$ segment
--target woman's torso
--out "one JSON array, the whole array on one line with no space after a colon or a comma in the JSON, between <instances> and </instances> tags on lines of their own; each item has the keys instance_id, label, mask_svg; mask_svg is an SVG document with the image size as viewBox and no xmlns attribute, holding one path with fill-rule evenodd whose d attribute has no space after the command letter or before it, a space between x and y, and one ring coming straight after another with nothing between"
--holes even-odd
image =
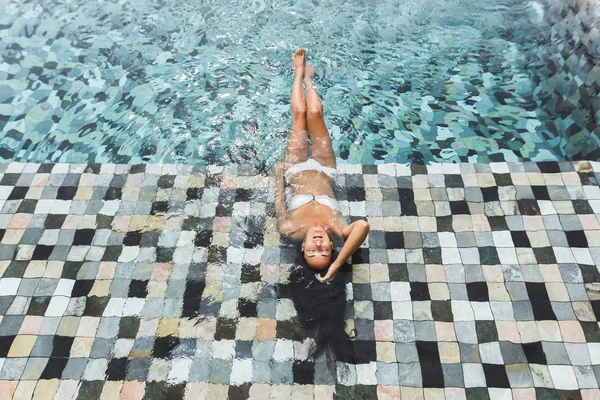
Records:
<instances>
[{"instance_id":1,"label":"woman's torso","mask_svg":"<svg viewBox=\"0 0 600 400\"><path fill-rule=\"evenodd\" d=\"M288 218L295 222L300 229L295 233L299 237L304 237L308 228L316 223L331 231L329 233L341 238L343 229L347 226L347 222L344 216L339 212L314 200L312 200L289 213ZM290 177L288 184L292 191L292 196L301 195L312 195L314 196L325 195L335 199L333 188L334 179L321 172L310 170L296 173Z\"/></svg>"}]
</instances>

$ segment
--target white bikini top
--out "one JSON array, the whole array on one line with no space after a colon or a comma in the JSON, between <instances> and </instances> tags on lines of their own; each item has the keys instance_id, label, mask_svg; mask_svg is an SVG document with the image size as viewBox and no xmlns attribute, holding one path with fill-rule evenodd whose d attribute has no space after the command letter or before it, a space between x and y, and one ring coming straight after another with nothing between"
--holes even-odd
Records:
<instances>
[{"instance_id":1,"label":"white bikini top","mask_svg":"<svg viewBox=\"0 0 600 400\"><path fill-rule=\"evenodd\" d=\"M326 195L321 195L299 194L301 195L289 196L287 198L287 207L289 212L293 211L301 206L306 204L313 200L332 209L336 211L341 212L338 202L334 199Z\"/></svg>"}]
</instances>

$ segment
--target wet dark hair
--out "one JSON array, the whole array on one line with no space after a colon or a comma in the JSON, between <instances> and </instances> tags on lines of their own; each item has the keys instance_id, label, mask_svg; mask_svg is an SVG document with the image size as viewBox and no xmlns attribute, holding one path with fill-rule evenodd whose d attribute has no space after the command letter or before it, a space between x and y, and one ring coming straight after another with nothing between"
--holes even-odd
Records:
<instances>
[{"instance_id":1,"label":"wet dark hair","mask_svg":"<svg viewBox=\"0 0 600 400\"><path fill-rule=\"evenodd\" d=\"M328 269L317 271L308 266L302 252L299 250L290 275L290 281L291 297L297 312L300 324L307 332L308 336L314 340L314 345L309 355L315 358L325 352L328 365L333 366L336 361L354 362L354 351L352 339L345 331L346 297L346 283L351 281L351 266L346 263L337 273L333 280L327 283L322 283L315 277L315 273L319 273L324 276ZM338 253L334 250L332 254L332 261L337 258Z\"/></svg>"}]
</instances>

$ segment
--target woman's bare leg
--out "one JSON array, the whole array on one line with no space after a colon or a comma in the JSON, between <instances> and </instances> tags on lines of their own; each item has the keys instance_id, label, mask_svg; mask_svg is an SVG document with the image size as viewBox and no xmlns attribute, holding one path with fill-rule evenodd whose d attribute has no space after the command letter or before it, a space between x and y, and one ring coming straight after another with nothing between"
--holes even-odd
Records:
<instances>
[{"instance_id":1,"label":"woman's bare leg","mask_svg":"<svg viewBox=\"0 0 600 400\"><path fill-rule=\"evenodd\" d=\"M310 64L306 64L304 74L304 82L306 90L307 125L311 136L312 154L314 159L324 166L336 168L336 161L328 131L323 116L323 107L319 97L313 85L314 68Z\"/></svg>"},{"instance_id":2,"label":"woman's bare leg","mask_svg":"<svg viewBox=\"0 0 600 400\"><path fill-rule=\"evenodd\" d=\"M294 80L292 88L290 102L292 113L292 122L290 134L288 139L284 157L284 161L286 168L290 166L307 160L309 155L307 132L307 123L306 102L304 96L302 83L305 69L305 53L304 49L298 49L292 59L293 64L295 69L294 74Z\"/></svg>"}]
</instances>

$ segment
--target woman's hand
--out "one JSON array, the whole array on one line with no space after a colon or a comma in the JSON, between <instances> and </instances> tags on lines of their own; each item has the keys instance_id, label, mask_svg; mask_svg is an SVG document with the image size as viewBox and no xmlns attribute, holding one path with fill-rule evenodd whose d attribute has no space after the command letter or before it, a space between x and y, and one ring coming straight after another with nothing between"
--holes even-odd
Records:
<instances>
[{"instance_id":1,"label":"woman's hand","mask_svg":"<svg viewBox=\"0 0 600 400\"><path fill-rule=\"evenodd\" d=\"M339 266L334 262L329 268L327 274L323 277L318 273L315 274L316 278L322 283L325 283L330 281L334 279L335 276L340 268L340 266Z\"/></svg>"}]
</instances>

